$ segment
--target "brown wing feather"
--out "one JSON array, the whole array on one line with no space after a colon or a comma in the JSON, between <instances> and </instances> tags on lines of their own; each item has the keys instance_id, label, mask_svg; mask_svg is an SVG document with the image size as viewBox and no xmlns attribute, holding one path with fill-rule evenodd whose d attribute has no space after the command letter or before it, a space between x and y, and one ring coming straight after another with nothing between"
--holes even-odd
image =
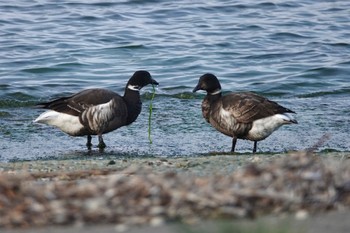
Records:
<instances>
[{"instance_id":1,"label":"brown wing feather","mask_svg":"<svg viewBox=\"0 0 350 233\"><path fill-rule=\"evenodd\" d=\"M251 92L244 92L240 93L232 93L222 97L223 108L231 113L233 117L238 121L236 122L249 123L255 121L255 120L271 116L275 114L284 113L291 112L289 113L294 113L294 112L280 105L273 101L271 101L264 97Z\"/></svg>"},{"instance_id":2,"label":"brown wing feather","mask_svg":"<svg viewBox=\"0 0 350 233\"><path fill-rule=\"evenodd\" d=\"M68 97L63 97L49 102L41 103L35 106L40 108L49 109L68 114L78 116L86 109L90 107L109 102L113 98L117 96L120 97L118 94L108 90L102 89L87 89L76 94Z\"/></svg>"}]
</instances>

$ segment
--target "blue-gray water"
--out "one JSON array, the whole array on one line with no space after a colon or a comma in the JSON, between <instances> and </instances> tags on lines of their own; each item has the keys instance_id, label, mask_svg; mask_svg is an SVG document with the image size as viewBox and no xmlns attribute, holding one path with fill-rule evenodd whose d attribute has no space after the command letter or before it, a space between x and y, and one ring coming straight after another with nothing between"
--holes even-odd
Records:
<instances>
[{"instance_id":1,"label":"blue-gray water","mask_svg":"<svg viewBox=\"0 0 350 233\"><path fill-rule=\"evenodd\" d=\"M255 91L297 112L298 125L284 126L258 145L258 152L279 152L309 148L321 137L327 133L331 137L317 149L349 151L350 109L350 0L321 1L305 0L288 1L284 0L268 1L251 0L171 1L150 0L100 1L68 1L36 0L0 1L0 161L75 157L86 156L85 138L73 138L52 127L31 123L43 111L31 108L35 103L71 94L84 88L99 87L111 89L122 94L126 82L135 70L147 69L160 84L153 104L152 129L153 145L148 143L148 109L151 87L143 89L143 111L135 123L105 135L106 155L169 156L190 156L216 151L230 151L231 139L219 133L206 123L201 115L200 104L204 94L190 93L201 75L209 71L217 75L225 91ZM253 146L251 142L239 140L237 146L238 152L250 152ZM101 156L98 152L95 148L93 154Z\"/></svg>"}]
</instances>

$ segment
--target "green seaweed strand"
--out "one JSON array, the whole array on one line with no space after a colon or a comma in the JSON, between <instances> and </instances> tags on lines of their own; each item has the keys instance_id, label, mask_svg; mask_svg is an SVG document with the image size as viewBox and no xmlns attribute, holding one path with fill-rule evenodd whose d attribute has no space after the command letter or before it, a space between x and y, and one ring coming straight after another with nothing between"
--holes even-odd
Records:
<instances>
[{"instance_id":1,"label":"green seaweed strand","mask_svg":"<svg viewBox=\"0 0 350 233\"><path fill-rule=\"evenodd\" d=\"M148 121L149 119L148 124L148 136L150 144L152 144L151 131L151 120L153 105L152 103L155 96L155 88L153 84L152 85L153 91L150 102L149 107L149 117Z\"/></svg>"}]
</instances>

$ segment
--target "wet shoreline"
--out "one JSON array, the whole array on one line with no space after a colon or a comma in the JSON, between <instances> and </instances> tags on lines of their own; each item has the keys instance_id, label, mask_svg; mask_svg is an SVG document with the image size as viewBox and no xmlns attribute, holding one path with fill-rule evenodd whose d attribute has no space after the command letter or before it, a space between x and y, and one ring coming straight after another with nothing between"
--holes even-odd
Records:
<instances>
[{"instance_id":1,"label":"wet shoreline","mask_svg":"<svg viewBox=\"0 0 350 233\"><path fill-rule=\"evenodd\" d=\"M268 163L276 159L280 159L285 157L292 153L298 152L282 153L259 153L255 154L247 153L234 153L212 152L208 154L204 154L195 156L184 156L172 157L166 156L162 157L158 156L152 156L114 155L113 153L107 154L100 154L97 151L91 155L85 154L78 157L71 158L67 157L60 159L28 160L20 161L0 162L0 172L7 172L16 173L27 172L31 173L36 172L42 173L79 171L95 169L120 170L133 166L145 168L152 168L152 172L160 172L173 171L182 172L186 171L198 175L207 175L215 173L222 174L228 174L250 163ZM324 160L328 160L337 161L346 160L350 157L350 152L326 152L315 153L314 155Z\"/></svg>"}]
</instances>

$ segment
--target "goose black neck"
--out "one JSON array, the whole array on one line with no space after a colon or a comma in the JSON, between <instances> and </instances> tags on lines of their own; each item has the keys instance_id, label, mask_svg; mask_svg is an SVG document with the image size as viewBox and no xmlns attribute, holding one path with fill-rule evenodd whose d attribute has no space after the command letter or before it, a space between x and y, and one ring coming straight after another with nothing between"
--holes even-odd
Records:
<instances>
[{"instance_id":1,"label":"goose black neck","mask_svg":"<svg viewBox=\"0 0 350 233\"><path fill-rule=\"evenodd\" d=\"M136 120L141 111L142 105L139 91L129 90L131 89L126 88L125 91L123 98L126 103L128 111L127 124L127 125L130 124Z\"/></svg>"}]
</instances>

